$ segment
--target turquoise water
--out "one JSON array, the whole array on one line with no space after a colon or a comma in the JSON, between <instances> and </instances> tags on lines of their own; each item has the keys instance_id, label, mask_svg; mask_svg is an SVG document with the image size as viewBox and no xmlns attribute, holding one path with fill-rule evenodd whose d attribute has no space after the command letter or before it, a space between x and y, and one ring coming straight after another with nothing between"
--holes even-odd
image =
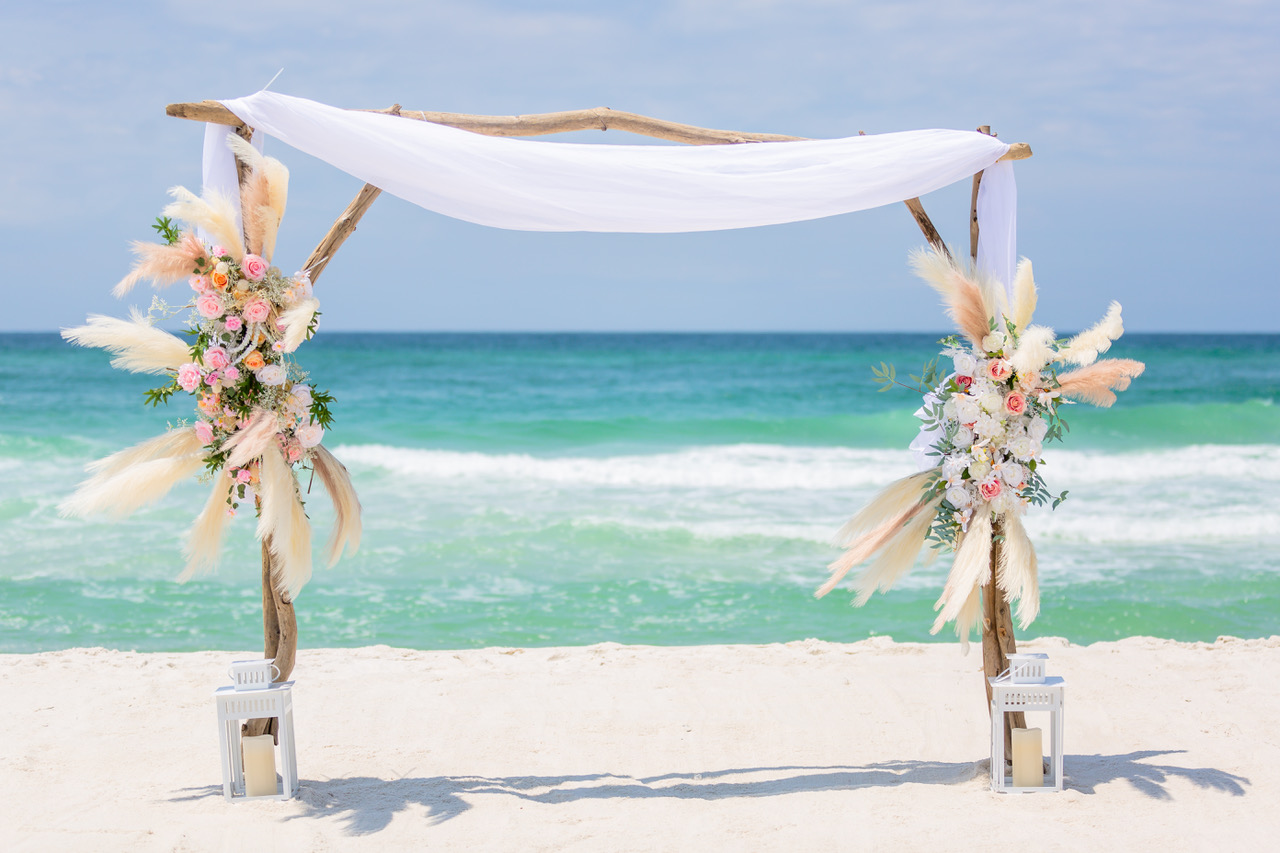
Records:
<instances>
[{"instance_id":1,"label":"turquoise water","mask_svg":"<svg viewBox=\"0 0 1280 853\"><path fill-rule=\"evenodd\" d=\"M662 644L778 642L810 637L841 642L887 634L901 641L925 641L948 560L917 568L899 587L857 610L840 590L820 601L811 596L837 552L829 543L836 529L882 485L909 472L916 400L907 392L876 393L869 366L884 359L912 369L936 352L936 335L368 335L325 333L298 353L318 386L336 394L336 425L325 442L350 468L366 512L362 551L331 569L320 566L297 602L302 646L390 645L429 648L617 642ZM1187 640L1280 634L1280 336L1128 336L1110 354L1144 360L1149 368L1113 409L1073 408L1067 444L1051 446L1044 471L1051 489L1072 491L1059 510L1033 509L1027 523L1040 555L1044 612L1026 634L1064 636L1078 643L1141 634ZM205 488L193 480L151 508L121 522L60 519L53 508L75 487L88 461L150 437L191 412L187 400L154 411L140 401L153 380L111 370L102 352L71 349L53 335L0 335L0 652L22 652L90 645L143 650L252 648L261 641L258 552L249 517L236 519L219 573L178 585L184 532L203 503ZM307 506L322 536L332 515L319 493Z\"/></svg>"}]
</instances>

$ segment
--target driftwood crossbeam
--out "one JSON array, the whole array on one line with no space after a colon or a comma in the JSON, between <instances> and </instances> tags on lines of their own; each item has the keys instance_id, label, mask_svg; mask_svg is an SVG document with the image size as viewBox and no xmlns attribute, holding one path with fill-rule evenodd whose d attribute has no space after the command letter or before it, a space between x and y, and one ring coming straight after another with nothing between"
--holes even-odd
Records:
<instances>
[{"instance_id":1,"label":"driftwood crossbeam","mask_svg":"<svg viewBox=\"0 0 1280 853\"><path fill-rule=\"evenodd\" d=\"M712 145L801 141L805 137L709 129L601 107L561 112L512 116L478 115L402 109L398 103L388 108L359 110L445 125L484 135L506 137L526 137L584 130L619 130L690 145ZM296 622L292 600L276 588L269 540L262 545L262 572L265 656L275 658L280 671L277 681L287 680L296 658ZM983 587L984 616L982 626L984 672L988 678L998 676L1008 668L1008 655L1016 651L1011 609L996 581L1001 545L998 537L992 544L989 575ZM303 266L315 281L339 247L355 231L360 219L382 190L366 183L312 252ZM254 131L218 101L169 104L165 111L170 116L233 127L244 139L250 139ZM904 201L927 241L950 258L950 252L917 197ZM982 172L973 176L970 216L970 258L976 259L978 238L977 201ZM999 161L1025 159L1033 156L1029 144L1015 142ZM1021 714L1007 715L1005 721L1006 755L1011 755L1010 728L1026 726ZM245 725L246 734L259 734L270 730L269 720L254 720ZM989 708L992 688L985 680ZM980 126L977 131L990 134L990 126Z\"/></svg>"}]
</instances>

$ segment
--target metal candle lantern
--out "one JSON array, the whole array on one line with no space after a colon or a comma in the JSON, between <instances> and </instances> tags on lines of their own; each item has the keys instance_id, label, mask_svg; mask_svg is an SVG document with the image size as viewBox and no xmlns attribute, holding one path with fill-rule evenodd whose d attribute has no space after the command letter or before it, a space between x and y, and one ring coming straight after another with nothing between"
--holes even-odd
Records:
<instances>
[{"instance_id":1,"label":"metal candle lantern","mask_svg":"<svg viewBox=\"0 0 1280 853\"><path fill-rule=\"evenodd\" d=\"M1064 678L1045 675L1046 654L1017 654L1009 656L1010 671L989 680L992 688L991 721L991 789L997 792L1032 792L1061 791L1063 786L1063 744ZM1039 778L1040 784L1029 784L1018 776L1018 767L1012 775L1005 772L1004 716L1007 712L1048 712L1050 757L1048 774L1043 774L1042 755L1034 746L1027 746L1034 752L1035 770L1034 776ZM1036 732L1029 738L1030 744L1038 741L1039 730L1015 730L1015 738L1022 732ZM1015 754L1022 745L1015 742ZM1020 757L1015 755L1015 764Z\"/></svg>"},{"instance_id":2,"label":"metal candle lantern","mask_svg":"<svg viewBox=\"0 0 1280 853\"><path fill-rule=\"evenodd\" d=\"M234 684L218 688L214 694L218 717L224 797L228 800L258 798L289 799L297 795L298 785L292 709L292 682L272 683L273 660L233 662L230 673ZM277 718L281 783L276 782L274 745L241 736L241 720ZM246 756L251 753L267 762L263 771L256 763L254 769L265 778L257 781L258 785L266 785L265 790L249 790L255 786L246 781Z\"/></svg>"}]
</instances>

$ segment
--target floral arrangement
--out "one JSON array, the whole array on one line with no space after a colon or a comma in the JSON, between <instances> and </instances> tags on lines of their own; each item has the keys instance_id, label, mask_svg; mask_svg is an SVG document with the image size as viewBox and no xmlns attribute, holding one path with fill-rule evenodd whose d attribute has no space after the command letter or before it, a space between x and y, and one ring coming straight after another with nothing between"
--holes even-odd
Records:
<instances>
[{"instance_id":1,"label":"floral arrangement","mask_svg":"<svg viewBox=\"0 0 1280 853\"><path fill-rule=\"evenodd\" d=\"M337 523L328 547L331 565L347 545L354 553L360 537L360 508L345 468L321 445L331 418L329 393L316 390L289 355L316 332L319 308L307 270L287 276L270 263L287 193L287 169L234 136L231 147L245 169L240 189L243 224L237 222L233 202L214 193L199 197L180 187L170 190L175 199L154 226L165 242L133 244L140 259L113 292L123 297L143 278L163 287L185 279L194 293L189 303L174 309L156 298L146 317L135 310L130 320L92 315L85 326L63 331L64 338L81 345L103 348L116 354L113 367L167 376L166 384L146 392L146 401L157 406L181 391L195 396L196 418L158 437L89 465L92 476L60 507L65 516L109 511L121 516L164 495L178 480L202 470L214 488L190 534L184 578L216 564L224 526L243 502L252 501L258 516L258 536L269 543L278 567L276 584L294 596L311 574L310 529L294 468L308 468L317 473L336 504ZM155 327L156 321L190 309L189 342Z\"/></svg>"},{"instance_id":2,"label":"floral arrangement","mask_svg":"<svg viewBox=\"0 0 1280 853\"><path fill-rule=\"evenodd\" d=\"M1098 359L1123 332L1120 304L1113 302L1105 317L1094 326L1068 340L1057 339L1052 329L1030 324L1038 298L1030 262L1024 259L1017 269L1011 306L1001 285L957 266L948 255L932 249L912 254L915 271L941 295L960 333L943 339L941 356L951 360L953 370L943 376L934 359L908 386L898 381L894 367L883 364L872 372L884 391L896 384L924 393L921 432L912 446L926 461L924 470L891 484L840 530L846 552L830 565L831 577L816 593L821 596L832 590L855 565L876 557L858 579L856 605L864 604L876 590L886 591L911 567L924 544L956 553L931 632L952 620L964 645L980 614L980 589L987 581L993 539L1001 542L996 582L1009 600L1018 602L1018 619L1025 629L1039 612L1038 568L1034 550L1020 519L1029 506L1051 502L1055 509L1068 494L1052 495L1041 475L1044 443L1062 439L1068 428L1059 410L1074 400L1106 407L1145 369L1143 363L1126 359Z\"/></svg>"}]
</instances>

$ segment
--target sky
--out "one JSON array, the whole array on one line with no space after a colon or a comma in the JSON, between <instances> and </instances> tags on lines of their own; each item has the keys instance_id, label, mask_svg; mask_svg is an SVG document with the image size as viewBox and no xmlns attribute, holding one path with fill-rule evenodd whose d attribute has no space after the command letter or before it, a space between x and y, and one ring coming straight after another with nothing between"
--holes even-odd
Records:
<instances>
[{"instance_id":1,"label":"sky","mask_svg":"<svg viewBox=\"0 0 1280 853\"><path fill-rule=\"evenodd\" d=\"M1041 293L1037 321L1067 332L1088 325L1119 299L1130 332L1280 332L1280 275L1270 258L1280 192L1280 4L1247 0L999 3L922 0L671 0L525 3L490 0L91 3L46 1L0 8L0 331L38 331L76 325L89 313L121 314L151 298L140 288L123 304L108 293L131 265L130 240L146 240L173 184L199 190L202 126L164 115L166 103L245 96L269 83L275 91L349 108L386 107L489 114L520 114L604 106L702 126L813 137L988 125L1005 141L1029 143L1036 155L1017 164L1019 254L1032 259ZM383 194L316 284L326 329L458 331L938 331L948 326L935 297L907 269L906 254L924 241L903 204L806 223L685 235L546 234L502 231L447 219ZM360 187L359 180L270 139L266 149L291 169L290 200L274 260L289 272L301 262ZM945 240L967 253L968 180L922 199ZM610 130L548 139L632 144L637 138Z\"/></svg>"}]
</instances>

